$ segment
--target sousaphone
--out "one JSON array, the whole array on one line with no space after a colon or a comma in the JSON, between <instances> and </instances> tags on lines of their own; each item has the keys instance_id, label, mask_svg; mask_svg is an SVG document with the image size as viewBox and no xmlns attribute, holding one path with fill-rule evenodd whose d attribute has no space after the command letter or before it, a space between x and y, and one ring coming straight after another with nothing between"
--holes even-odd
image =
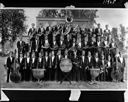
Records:
<instances>
[{"instance_id":1,"label":"sousaphone","mask_svg":"<svg viewBox=\"0 0 128 102\"><path fill-rule=\"evenodd\" d=\"M71 16L66 16L65 20L66 20L67 23L72 23L73 21L73 17Z\"/></svg>"}]
</instances>

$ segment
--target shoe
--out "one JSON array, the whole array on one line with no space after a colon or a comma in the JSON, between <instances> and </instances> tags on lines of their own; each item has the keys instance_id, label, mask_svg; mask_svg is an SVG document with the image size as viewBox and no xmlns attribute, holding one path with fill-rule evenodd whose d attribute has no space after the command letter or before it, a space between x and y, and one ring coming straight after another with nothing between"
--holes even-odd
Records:
<instances>
[{"instance_id":1,"label":"shoe","mask_svg":"<svg viewBox=\"0 0 128 102\"><path fill-rule=\"evenodd\" d=\"M91 85L93 85L95 83L92 81L88 83Z\"/></svg>"}]
</instances>

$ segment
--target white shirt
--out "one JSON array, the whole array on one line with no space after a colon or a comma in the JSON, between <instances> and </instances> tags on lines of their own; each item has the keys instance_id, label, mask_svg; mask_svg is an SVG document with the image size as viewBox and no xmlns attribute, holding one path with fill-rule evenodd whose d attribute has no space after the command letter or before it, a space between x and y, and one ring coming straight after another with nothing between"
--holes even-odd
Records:
<instances>
[{"instance_id":1,"label":"white shirt","mask_svg":"<svg viewBox=\"0 0 128 102\"><path fill-rule=\"evenodd\" d=\"M123 58L121 57L119 58L121 63L123 63Z\"/></svg>"},{"instance_id":2,"label":"white shirt","mask_svg":"<svg viewBox=\"0 0 128 102\"><path fill-rule=\"evenodd\" d=\"M20 45L22 43L21 39L20 41Z\"/></svg>"},{"instance_id":3,"label":"white shirt","mask_svg":"<svg viewBox=\"0 0 128 102\"><path fill-rule=\"evenodd\" d=\"M39 58L39 62L41 62L42 58Z\"/></svg>"},{"instance_id":4,"label":"white shirt","mask_svg":"<svg viewBox=\"0 0 128 102\"><path fill-rule=\"evenodd\" d=\"M48 59L48 56L46 56L46 63Z\"/></svg>"},{"instance_id":5,"label":"white shirt","mask_svg":"<svg viewBox=\"0 0 128 102\"><path fill-rule=\"evenodd\" d=\"M61 55L59 55L59 60L61 57Z\"/></svg>"},{"instance_id":6,"label":"white shirt","mask_svg":"<svg viewBox=\"0 0 128 102\"><path fill-rule=\"evenodd\" d=\"M73 43L73 48L75 45L75 43Z\"/></svg>"},{"instance_id":7,"label":"white shirt","mask_svg":"<svg viewBox=\"0 0 128 102\"><path fill-rule=\"evenodd\" d=\"M104 60L102 60L102 64L104 65Z\"/></svg>"},{"instance_id":8,"label":"white shirt","mask_svg":"<svg viewBox=\"0 0 128 102\"><path fill-rule=\"evenodd\" d=\"M105 32L108 33L109 33L109 29L105 29Z\"/></svg>"},{"instance_id":9,"label":"white shirt","mask_svg":"<svg viewBox=\"0 0 128 102\"><path fill-rule=\"evenodd\" d=\"M20 63L21 63L23 58L20 58Z\"/></svg>"},{"instance_id":10,"label":"white shirt","mask_svg":"<svg viewBox=\"0 0 128 102\"><path fill-rule=\"evenodd\" d=\"M60 42L62 46L63 42L63 41Z\"/></svg>"},{"instance_id":11,"label":"white shirt","mask_svg":"<svg viewBox=\"0 0 128 102\"><path fill-rule=\"evenodd\" d=\"M52 63L54 59L54 56L52 56Z\"/></svg>"},{"instance_id":12,"label":"white shirt","mask_svg":"<svg viewBox=\"0 0 128 102\"><path fill-rule=\"evenodd\" d=\"M77 44L81 47L81 43Z\"/></svg>"},{"instance_id":13,"label":"white shirt","mask_svg":"<svg viewBox=\"0 0 128 102\"><path fill-rule=\"evenodd\" d=\"M74 52L75 57L76 59L76 52Z\"/></svg>"},{"instance_id":14,"label":"white shirt","mask_svg":"<svg viewBox=\"0 0 128 102\"><path fill-rule=\"evenodd\" d=\"M32 63L34 63L35 59L36 58L32 58Z\"/></svg>"},{"instance_id":15,"label":"white shirt","mask_svg":"<svg viewBox=\"0 0 128 102\"><path fill-rule=\"evenodd\" d=\"M12 61L12 57L10 57L11 62Z\"/></svg>"},{"instance_id":16,"label":"white shirt","mask_svg":"<svg viewBox=\"0 0 128 102\"><path fill-rule=\"evenodd\" d=\"M100 31L101 31L99 27L98 29L98 32L101 33Z\"/></svg>"},{"instance_id":17,"label":"white shirt","mask_svg":"<svg viewBox=\"0 0 128 102\"><path fill-rule=\"evenodd\" d=\"M65 58L67 58L67 55L65 55Z\"/></svg>"},{"instance_id":18,"label":"white shirt","mask_svg":"<svg viewBox=\"0 0 128 102\"><path fill-rule=\"evenodd\" d=\"M30 60L30 59L28 56L27 61L28 64Z\"/></svg>"},{"instance_id":19,"label":"white shirt","mask_svg":"<svg viewBox=\"0 0 128 102\"><path fill-rule=\"evenodd\" d=\"M110 61L108 61L108 67L110 67Z\"/></svg>"},{"instance_id":20,"label":"white shirt","mask_svg":"<svg viewBox=\"0 0 128 102\"><path fill-rule=\"evenodd\" d=\"M85 45L87 45L87 42L85 40Z\"/></svg>"},{"instance_id":21,"label":"white shirt","mask_svg":"<svg viewBox=\"0 0 128 102\"><path fill-rule=\"evenodd\" d=\"M115 47L115 45L116 44L112 43L112 47Z\"/></svg>"},{"instance_id":22,"label":"white shirt","mask_svg":"<svg viewBox=\"0 0 128 102\"><path fill-rule=\"evenodd\" d=\"M100 41L96 42L98 43L98 46L100 46Z\"/></svg>"},{"instance_id":23,"label":"white shirt","mask_svg":"<svg viewBox=\"0 0 128 102\"><path fill-rule=\"evenodd\" d=\"M91 58L92 57L88 57L90 63Z\"/></svg>"},{"instance_id":24,"label":"white shirt","mask_svg":"<svg viewBox=\"0 0 128 102\"><path fill-rule=\"evenodd\" d=\"M45 44L48 44L48 40L45 40Z\"/></svg>"},{"instance_id":25,"label":"white shirt","mask_svg":"<svg viewBox=\"0 0 128 102\"><path fill-rule=\"evenodd\" d=\"M84 58L86 57L82 56L83 61L84 63Z\"/></svg>"},{"instance_id":26,"label":"white shirt","mask_svg":"<svg viewBox=\"0 0 128 102\"><path fill-rule=\"evenodd\" d=\"M95 58L96 62L98 62L98 58Z\"/></svg>"},{"instance_id":27,"label":"white shirt","mask_svg":"<svg viewBox=\"0 0 128 102\"><path fill-rule=\"evenodd\" d=\"M54 42L54 46L56 44L55 40Z\"/></svg>"},{"instance_id":28,"label":"white shirt","mask_svg":"<svg viewBox=\"0 0 128 102\"><path fill-rule=\"evenodd\" d=\"M38 40L36 39L36 46L38 43L37 44Z\"/></svg>"},{"instance_id":29,"label":"white shirt","mask_svg":"<svg viewBox=\"0 0 128 102\"><path fill-rule=\"evenodd\" d=\"M105 46L107 46L107 41L103 42L105 43Z\"/></svg>"}]
</instances>

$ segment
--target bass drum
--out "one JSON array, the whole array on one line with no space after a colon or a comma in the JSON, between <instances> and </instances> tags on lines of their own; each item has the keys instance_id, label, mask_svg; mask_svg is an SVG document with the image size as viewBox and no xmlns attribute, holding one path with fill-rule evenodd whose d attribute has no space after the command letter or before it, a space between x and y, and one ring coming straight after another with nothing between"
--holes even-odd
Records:
<instances>
[{"instance_id":1,"label":"bass drum","mask_svg":"<svg viewBox=\"0 0 128 102\"><path fill-rule=\"evenodd\" d=\"M17 83L21 81L21 74L16 72L12 72L10 75L10 80L15 83Z\"/></svg>"},{"instance_id":2,"label":"bass drum","mask_svg":"<svg viewBox=\"0 0 128 102\"><path fill-rule=\"evenodd\" d=\"M70 59L64 59L66 58L62 59L60 64L60 68L62 72L66 72L66 73L71 71L72 69L72 63Z\"/></svg>"}]
</instances>

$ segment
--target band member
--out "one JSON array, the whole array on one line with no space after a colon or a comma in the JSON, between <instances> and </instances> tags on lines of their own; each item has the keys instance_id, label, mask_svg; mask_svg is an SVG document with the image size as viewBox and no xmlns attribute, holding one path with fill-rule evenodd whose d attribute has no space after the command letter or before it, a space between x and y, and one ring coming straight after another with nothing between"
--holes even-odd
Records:
<instances>
[{"instance_id":1,"label":"band member","mask_svg":"<svg viewBox=\"0 0 128 102\"><path fill-rule=\"evenodd\" d=\"M24 65L23 54L21 52L20 55L18 58L18 62L20 66L19 72L21 73L21 81L25 81L25 71L26 71L24 67Z\"/></svg>"},{"instance_id":2,"label":"band member","mask_svg":"<svg viewBox=\"0 0 128 102\"><path fill-rule=\"evenodd\" d=\"M53 76L54 79L53 80L57 81L58 79L57 80L58 72L57 63L57 59L55 53L55 51L52 51L52 57L51 58L52 62L52 66L53 72L52 71L54 78Z\"/></svg>"},{"instance_id":3,"label":"band member","mask_svg":"<svg viewBox=\"0 0 128 102\"><path fill-rule=\"evenodd\" d=\"M45 37L44 41L42 45L42 47L44 50L45 51L49 51L50 46L49 42L48 35L45 35Z\"/></svg>"},{"instance_id":4,"label":"band member","mask_svg":"<svg viewBox=\"0 0 128 102\"><path fill-rule=\"evenodd\" d=\"M29 29L28 34L29 37L30 35L30 39L34 36L36 35L37 31L36 32L35 24L33 23L30 25L33 26Z\"/></svg>"},{"instance_id":5,"label":"band member","mask_svg":"<svg viewBox=\"0 0 128 102\"><path fill-rule=\"evenodd\" d=\"M41 34L38 39L39 41L38 52L41 52L42 46L43 45L45 41L44 42L45 38L45 34L44 36L45 32L44 28L40 28L44 30L41 30Z\"/></svg>"},{"instance_id":6,"label":"band member","mask_svg":"<svg viewBox=\"0 0 128 102\"><path fill-rule=\"evenodd\" d=\"M77 49L81 49L82 47L82 43L81 36L82 35L78 34L77 39Z\"/></svg>"},{"instance_id":7,"label":"band member","mask_svg":"<svg viewBox=\"0 0 128 102\"><path fill-rule=\"evenodd\" d=\"M111 73L112 71L112 60L110 55L108 55L107 64L106 69L107 67L107 76L106 80L108 81L112 81Z\"/></svg>"},{"instance_id":8,"label":"band member","mask_svg":"<svg viewBox=\"0 0 128 102\"><path fill-rule=\"evenodd\" d=\"M50 74L49 72L50 77L49 75L50 81L51 79L53 82L54 78L56 81L55 76L56 73L55 72L57 67L56 63L56 59L55 56L56 58L54 51L52 51L50 55Z\"/></svg>"},{"instance_id":9,"label":"band member","mask_svg":"<svg viewBox=\"0 0 128 102\"><path fill-rule=\"evenodd\" d=\"M102 73L100 74L101 80L102 81L106 81L106 75L107 77L106 73L107 69L106 70L107 62L105 59L105 57L106 56L102 55L101 60L101 67L100 65Z\"/></svg>"},{"instance_id":10,"label":"band member","mask_svg":"<svg viewBox=\"0 0 128 102\"><path fill-rule=\"evenodd\" d=\"M70 34L67 34L67 37L64 42L65 42L66 47L68 50L71 46L72 41L71 36Z\"/></svg>"},{"instance_id":11,"label":"band member","mask_svg":"<svg viewBox=\"0 0 128 102\"><path fill-rule=\"evenodd\" d=\"M111 41L109 45L110 49L109 51L111 55L113 61L115 61L116 49L117 47L114 39L111 39Z\"/></svg>"},{"instance_id":12,"label":"band member","mask_svg":"<svg viewBox=\"0 0 128 102\"><path fill-rule=\"evenodd\" d=\"M71 29L73 29L71 34L71 38L74 39L75 38L76 40L77 36L77 29L78 25L77 25L73 28Z\"/></svg>"},{"instance_id":13,"label":"band member","mask_svg":"<svg viewBox=\"0 0 128 102\"><path fill-rule=\"evenodd\" d=\"M17 42L18 53L18 57L20 53L24 53L23 54L25 53L24 48L25 43L22 39L22 35L20 38L20 41Z\"/></svg>"},{"instance_id":14,"label":"band member","mask_svg":"<svg viewBox=\"0 0 128 102\"><path fill-rule=\"evenodd\" d=\"M75 50L76 48L76 39L74 37L73 40L70 50Z\"/></svg>"},{"instance_id":15,"label":"band member","mask_svg":"<svg viewBox=\"0 0 128 102\"><path fill-rule=\"evenodd\" d=\"M5 63L5 66L7 66L7 78L6 82L8 83L10 78L10 72L14 70L13 69L12 64L14 63L14 59L13 52L10 52L9 57L8 55L7 59Z\"/></svg>"},{"instance_id":16,"label":"band member","mask_svg":"<svg viewBox=\"0 0 128 102\"><path fill-rule=\"evenodd\" d=\"M102 36L102 29L99 23L98 26L95 30L96 38L97 40L98 36Z\"/></svg>"},{"instance_id":17,"label":"band member","mask_svg":"<svg viewBox=\"0 0 128 102\"><path fill-rule=\"evenodd\" d=\"M46 68L44 66L44 61L42 53L40 51L39 56L37 60L37 68L42 69Z\"/></svg>"},{"instance_id":18,"label":"band member","mask_svg":"<svg viewBox=\"0 0 128 102\"><path fill-rule=\"evenodd\" d=\"M37 68L37 61L36 57L35 52L32 52L31 63L31 68L29 69L34 69ZM32 70L31 70L31 74L30 74L32 81L36 81L36 80L33 75Z\"/></svg>"},{"instance_id":19,"label":"band member","mask_svg":"<svg viewBox=\"0 0 128 102\"><path fill-rule=\"evenodd\" d=\"M109 53L109 44L110 44L108 40L107 41L107 37L106 35L104 42L104 49L105 57L106 59Z\"/></svg>"},{"instance_id":20,"label":"band member","mask_svg":"<svg viewBox=\"0 0 128 102\"><path fill-rule=\"evenodd\" d=\"M101 68L101 65L99 57L98 52L96 52L94 58L94 60L93 67L99 69ZM102 79L101 78L100 76L98 77L97 78L98 81Z\"/></svg>"},{"instance_id":21,"label":"band member","mask_svg":"<svg viewBox=\"0 0 128 102\"><path fill-rule=\"evenodd\" d=\"M31 62L30 53L27 53L27 55L25 59L27 66L26 81L30 81L30 76L31 78L30 74L31 76L31 67L30 69L31 65Z\"/></svg>"},{"instance_id":22,"label":"band member","mask_svg":"<svg viewBox=\"0 0 128 102\"><path fill-rule=\"evenodd\" d=\"M48 76L48 80L52 81L54 76L52 66L52 52L50 52L49 55L49 63Z\"/></svg>"},{"instance_id":23,"label":"band member","mask_svg":"<svg viewBox=\"0 0 128 102\"><path fill-rule=\"evenodd\" d=\"M45 69L44 59L43 52L42 54L40 51L39 56L37 60L37 68L41 69ZM40 80L45 80L47 78L44 77ZM45 73L44 74L45 76Z\"/></svg>"},{"instance_id":24,"label":"band member","mask_svg":"<svg viewBox=\"0 0 128 102\"><path fill-rule=\"evenodd\" d=\"M29 81L30 77L30 60L29 53L27 54L26 52L23 59L23 76L22 76L24 79L24 81Z\"/></svg>"},{"instance_id":25,"label":"band member","mask_svg":"<svg viewBox=\"0 0 128 102\"><path fill-rule=\"evenodd\" d=\"M94 64L93 66L94 62L91 52L89 50L87 57L87 63L86 61L87 65L86 69L88 70L86 70L87 74L87 80L90 81L91 81L90 69L93 68Z\"/></svg>"},{"instance_id":26,"label":"band member","mask_svg":"<svg viewBox=\"0 0 128 102\"><path fill-rule=\"evenodd\" d=\"M123 79L122 77L121 82L124 82L124 72L125 64L125 60L121 53L119 51L118 64L119 65L120 63L120 66L118 66L120 68L120 71L123 75Z\"/></svg>"},{"instance_id":27,"label":"band member","mask_svg":"<svg viewBox=\"0 0 128 102\"><path fill-rule=\"evenodd\" d=\"M53 42L51 44L51 49L53 50L57 50L58 48L57 41L56 43L56 38L53 34Z\"/></svg>"},{"instance_id":28,"label":"band member","mask_svg":"<svg viewBox=\"0 0 128 102\"><path fill-rule=\"evenodd\" d=\"M81 57L81 61L80 74L80 80L83 81L87 81L87 71L86 66L87 68L86 58L85 51L83 49Z\"/></svg>"},{"instance_id":29,"label":"band member","mask_svg":"<svg viewBox=\"0 0 128 102\"><path fill-rule=\"evenodd\" d=\"M91 39L90 48L91 46L90 52L91 50L93 55L94 55L96 51L96 35L94 33L93 36Z\"/></svg>"},{"instance_id":30,"label":"band member","mask_svg":"<svg viewBox=\"0 0 128 102\"><path fill-rule=\"evenodd\" d=\"M35 43L35 52L38 53L39 49L39 45L40 47L39 42L39 36L36 36Z\"/></svg>"},{"instance_id":31,"label":"band member","mask_svg":"<svg viewBox=\"0 0 128 102\"><path fill-rule=\"evenodd\" d=\"M62 78L62 73L60 67L60 63L63 56L62 57L61 50L58 50L57 57L56 56L57 60L57 81L60 81Z\"/></svg>"},{"instance_id":32,"label":"band member","mask_svg":"<svg viewBox=\"0 0 128 102\"><path fill-rule=\"evenodd\" d=\"M24 45L24 53L28 53L30 50L30 46L29 42L26 42Z\"/></svg>"},{"instance_id":33,"label":"band member","mask_svg":"<svg viewBox=\"0 0 128 102\"><path fill-rule=\"evenodd\" d=\"M108 38L110 34L110 29L108 27L110 26L106 25L105 24L104 36ZM108 40L108 39L107 38L107 40Z\"/></svg>"},{"instance_id":34,"label":"band member","mask_svg":"<svg viewBox=\"0 0 128 102\"><path fill-rule=\"evenodd\" d=\"M73 67L73 80L78 81L80 81L80 70L81 66L80 65L80 61L77 55L78 54L77 50L74 50L73 53L72 57Z\"/></svg>"},{"instance_id":35,"label":"band member","mask_svg":"<svg viewBox=\"0 0 128 102\"><path fill-rule=\"evenodd\" d=\"M65 42L63 34L62 36L61 34L59 44L59 48L62 50L64 50L66 47L67 46Z\"/></svg>"},{"instance_id":36,"label":"band member","mask_svg":"<svg viewBox=\"0 0 128 102\"><path fill-rule=\"evenodd\" d=\"M37 33L41 35L44 34L45 29L44 29L43 25L39 25L41 26L39 27Z\"/></svg>"},{"instance_id":37,"label":"band member","mask_svg":"<svg viewBox=\"0 0 128 102\"><path fill-rule=\"evenodd\" d=\"M105 45L104 39L105 38L101 37L100 47L97 49L99 49L99 53L100 53L104 52L104 54L106 50ZM101 56L102 58L101 53L99 57L101 58Z\"/></svg>"},{"instance_id":38,"label":"band member","mask_svg":"<svg viewBox=\"0 0 128 102\"><path fill-rule=\"evenodd\" d=\"M101 45L102 46L101 42L101 38L102 37L98 36L97 43L97 50L100 54L102 51Z\"/></svg>"},{"instance_id":39,"label":"band member","mask_svg":"<svg viewBox=\"0 0 128 102\"><path fill-rule=\"evenodd\" d=\"M51 58L48 56L48 52L46 50L45 54L44 59L45 70L46 69L44 78L45 78L46 81L49 80L49 71L50 67L49 69L50 65L49 66L50 62L49 59Z\"/></svg>"},{"instance_id":40,"label":"band member","mask_svg":"<svg viewBox=\"0 0 128 102\"><path fill-rule=\"evenodd\" d=\"M32 37L30 40L30 52L34 52L33 51L35 52L36 48L36 44L35 40L36 42L35 37Z\"/></svg>"},{"instance_id":41,"label":"band member","mask_svg":"<svg viewBox=\"0 0 128 102\"><path fill-rule=\"evenodd\" d=\"M82 43L83 48L85 51L85 52L86 57L89 50L89 46L88 39L88 35L86 35L83 40Z\"/></svg>"}]
</instances>

